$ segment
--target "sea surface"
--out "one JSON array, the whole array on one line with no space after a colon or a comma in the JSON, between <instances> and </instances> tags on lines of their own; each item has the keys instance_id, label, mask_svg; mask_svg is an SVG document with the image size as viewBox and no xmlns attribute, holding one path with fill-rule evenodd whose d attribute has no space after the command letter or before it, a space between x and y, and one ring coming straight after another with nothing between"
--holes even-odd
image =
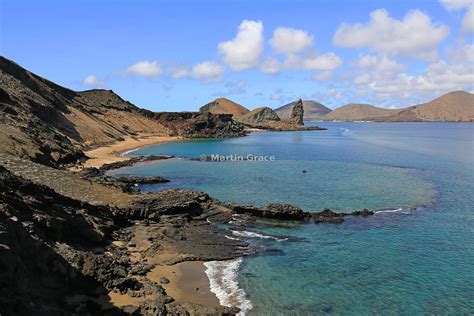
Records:
<instances>
[{"instance_id":1,"label":"sea surface","mask_svg":"<svg viewBox=\"0 0 474 316\"><path fill-rule=\"evenodd\" d=\"M307 211L316 211L325 208L348 212L365 208L378 210L374 216L366 218L348 217L343 224L292 224L268 227L258 226L231 234L232 238L247 239L254 245L283 251L278 255L259 255L229 262L215 262L207 265L211 283L221 302L240 306L249 315L474 315L474 123L346 123L317 123L328 131L294 132L256 132L247 137L222 140L184 141L143 148L129 155L169 154L184 157L199 157L203 155L251 155L274 156L274 161L243 161L205 162L179 158L120 169L119 174L158 175L171 179L170 183L142 186L144 191L155 191L173 187L204 191L220 200L261 205L272 203L287 203L296 205Z\"/></svg>"}]
</instances>

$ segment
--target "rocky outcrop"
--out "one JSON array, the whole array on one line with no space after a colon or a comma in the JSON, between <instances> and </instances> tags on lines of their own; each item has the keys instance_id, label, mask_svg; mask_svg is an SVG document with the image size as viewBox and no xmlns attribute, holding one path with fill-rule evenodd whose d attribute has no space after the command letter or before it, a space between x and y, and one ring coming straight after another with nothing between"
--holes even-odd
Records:
<instances>
[{"instance_id":1,"label":"rocky outcrop","mask_svg":"<svg viewBox=\"0 0 474 316\"><path fill-rule=\"evenodd\" d=\"M174 189L153 193L131 195L103 185L97 177L107 177L101 169L90 169L82 175L86 180L65 170L60 170L37 164L30 161L0 153L0 313L5 315L50 314L113 314L134 313L138 315L181 313L232 315L238 312L236 308L203 306L187 303L178 303L168 296L159 279L152 279L152 271L160 265L169 265L192 260L226 260L257 253L274 255L280 252L259 248L253 248L244 240L236 240L228 238L229 231L216 224L224 223L231 224L235 216L252 218L261 217L277 220L309 221L313 217L315 222L341 223L345 216L368 216L374 213L368 210L359 211L351 214L337 213L330 210L314 213L304 212L298 207L284 204L270 204L264 207L247 206L223 203L202 192ZM106 297L112 292L131 298L141 298L135 306L114 306ZM148 181L128 176L123 182ZM155 258L151 262L144 258Z\"/></svg>"},{"instance_id":2,"label":"rocky outcrop","mask_svg":"<svg viewBox=\"0 0 474 316\"><path fill-rule=\"evenodd\" d=\"M304 125L303 116L304 118L304 112L303 103L302 99L299 99L298 101L293 107L289 120L290 122L300 126Z\"/></svg>"},{"instance_id":3,"label":"rocky outcrop","mask_svg":"<svg viewBox=\"0 0 474 316\"><path fill-rule=\"evenodd\" d=\"M360 211L356 211L349 213L339 213L329 209L324 209L323 211L315 212L304 212L299 208L292 205L284 204L270 204L265 207L245 206L235 204L231 204L227 206L236 214L244 214L259 217L282 220L295 220L300 221L312 219L315 223L332 223L339 224L343 222L345 216L359 216L366 217L374 214L374 212L367 209L364 209Z\"/></svg>"},{"instance_id":4,"label":"rocky outcrop","mask_svg":"<svg viewBox=\"0 0 474 316\"><path fill-rule=\"evenodd\" d=\"M245 123L252 124L271 121L280 121L280 119L276 112L271 109L272 108L266 107L261 107L263 108L258 108L247 113L240 118L240 122L241 121Z\"/></svg>"},{"instance_id":5,"label":"rocky outcrop","mask_svg":"<svg viewBox=\"0 0 474 316\"><path fill-rule=\"evenodd\" d=\"M144 196L143 203L132 203L129 208L117 208L96 201L97 205L63 196L48 187L28 181L14 174L0 165L0 314L9 315L52 314L121 314L132 310L139 315L156 315L157 310L165 314L172 311L203 313L234 314L239 311L234 308L220 307L213 308L191 304L177 305L159 284L146 276L154 266L132 258L138 253L145 257L167 249L173 249L175 256L168 259L167 264L190 260L225 260L245 255L246 243L227 240L224 231L206 222L205 218L213 215L209 207L208 195L186 191L172 191ZM111 291L127 296L142 298L140 305L119 308L108 302L107 295ZM134 214L157 214L161 216L135 216ZM112 240L129 246L124 247L111 242ZM56 181L61 181L61 177L56 177Z\"/></svg>"},{"instance_id":6,"label":"rocky outcrop","mask_svg":"<svg viewBox=\"0 0 474 316\"><path fill-rule=\"evenodd\" d=\"M303 100L304 116L304 121L319 121L328 113L332 111L324 105L318 102L311 100ZM298 101L294 101L274 110L282 120L288 120L291 114L292 110L294 106Z\"/></svg>"},{"instance_id":7,"label":"rocky outcrop","mask_svg":"<svg viewBox=\"0 0 474 316\"><path fill-rule=\"evenodd\" d=\"M208 112L160 112L152 114L153 118L159 121L171 131L171 136L181 136L187 138L215 138L238 137L247 135L247 133L244 129L244 126L233 120L231 114L215 114Z\"/></svg>"},{"instance_id":8,"label":"rocky outcrop","mask_svg":"<svg viewBox=\"0 0 474 316\"><path fill-rule=\"evenodd\" d=\"M285 204L270 204L265 207L260 208L253 206L246 206L231 204L229 206L231 210L237 214L244 214L273 219L288 220L304 220L307 216L307 214L297 207L291 205Z\"/></svg>"}]
</instances>

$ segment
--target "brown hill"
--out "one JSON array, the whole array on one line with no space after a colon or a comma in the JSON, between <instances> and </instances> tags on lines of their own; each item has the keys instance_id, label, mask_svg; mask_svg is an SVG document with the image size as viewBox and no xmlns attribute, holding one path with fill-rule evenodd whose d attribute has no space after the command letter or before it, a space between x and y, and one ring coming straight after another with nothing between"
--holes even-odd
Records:
<instances>
[{"instance_id":1,"label":"brown hill","mask_svg":"<svg viewBox=\"0 0 474 316\"><path fill-rule=\"evenodd\" d=\"M312 121L321 120L322 116L326 115L328 113L332 111L322 104L318 102L311 100L303 100L304 118L305 121ZM274 110L282 120L286 120L290 118L290 115L294 107L298 101L294 101L278 108Z\"/></svg>"},{"instance_id":2,"label":"brown hill","mask_svg":"<svg viewBox=\"0 0 474 316\"><path fill-rule=\"evenodd\" d=\"M474 95L464 91L456 91L444 95L429 102L413 106L402 110L397 114L379 119L382 121L474 121Z\"/></svg>"},{"instance_id":3,"label":"brown hill","mask_svg":"<svg viewBox=\"0 0 474 316\"><path fill-rule=\"evenodd\" d=\"M212 137L237 136L243 134L243 127L237 126L230 118L209 113L176 113L171 120L170 116L141 109L121 98L111 90L93 90L78 92L63 87L30 72L12 61L0 56L0 152L30 159L51 166L72 163L86 159L82 150L92 147L109 144L129 138L176 135L187 137Z\"/></svg>"},{"instance_id":4,"label":"brown hill","mask_svg":"<svg viewBox=\"0 0 474 316\"><path fill-rule=\"evenodd\" d=\"M93 90L81 92L76 92L53 83L30 72L6 58L0 57L0 123L1 127L0 140L0 151L8 153L28 157L34 160L50 165L73 162L82 156L81 149L90 146L112 143L121 140L128 136L137 136L141 134L152 134L165 135L170 132L159 122L143 115L140 109L122 99L112 91L104 90Z\"/></svg>"},{"instance_id":5,"label":"brown hill","mask_svg":"<svg viewBox=\"0 0 474 316\"><path fill-rule=\"evenodd\" d=\"M243 106L225 98L219 98L203 106L198 110L201 112L209 112L215 114L232 114L234 118L239 119L245 114L249 112L249 110Z\"/></svg>"},{"instance_id":6,"label":"brown hill","mask_svg":"<svg viewBox=\"0 0 474 316\"><path fill-rule=\"evenodd\" d=\"M370 120L376 118L380 118L398 113L401 110L393 110L380 108L367 104L348 104L334 110L326 115L321 119L328 121L359 121Z\"/></svg>"}]
</instances>

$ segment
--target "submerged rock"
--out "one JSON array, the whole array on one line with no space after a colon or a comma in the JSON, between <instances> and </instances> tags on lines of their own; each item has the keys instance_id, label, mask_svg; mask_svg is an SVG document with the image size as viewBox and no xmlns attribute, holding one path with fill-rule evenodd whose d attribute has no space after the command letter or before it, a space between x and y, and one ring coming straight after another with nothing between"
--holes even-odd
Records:
<instances>
[{"instance_id":1,"label":"submerged rock","mask_svg":"<svg viewBox=\"0 0 474 316\"><path fill-rule=\"evenodd\" d=\"M325 209L325 210L313 214L313 219L315 223L327 222L339 224L343 222L344 218L343 217L347 214L341 213L337 213L329 209Z\"/></svg>"}]
</instances>

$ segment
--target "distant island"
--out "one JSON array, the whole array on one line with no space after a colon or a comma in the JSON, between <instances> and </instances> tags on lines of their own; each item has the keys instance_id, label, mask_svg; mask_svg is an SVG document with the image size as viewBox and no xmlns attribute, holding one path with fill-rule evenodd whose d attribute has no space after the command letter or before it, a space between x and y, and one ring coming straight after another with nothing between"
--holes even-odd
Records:
<instances>
[{"instance_id":1,"label":"distant island","mask_svg":"<svg viewBox=\"0 0 474 316\"><path fill-rule=\"evenodd\" d=\"M304 118L305 121L364 121L387 122L424 122L439 121L462 122L470 122L474 121L474 95L468 92L462 91L454 91L441 96L429 102L398 109L387 109L368 104L350 103L332 110L321 103L311 100L303 100ZM237 118L243 118L250 110L243 106L225 98L220 98L206 105L205 108L213 113L227 113L232 114ZM272 110L280 119L284 120L289 119L291 112L297 101L295 101ZM267 112L272 109L265 108Z\"/></svg>"}]
</instances>

